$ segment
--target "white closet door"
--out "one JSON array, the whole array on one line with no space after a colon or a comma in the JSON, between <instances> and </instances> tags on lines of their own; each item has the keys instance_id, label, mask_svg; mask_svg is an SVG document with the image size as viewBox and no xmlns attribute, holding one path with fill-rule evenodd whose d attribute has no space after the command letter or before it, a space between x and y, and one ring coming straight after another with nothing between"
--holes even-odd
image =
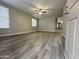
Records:
<instances>
[{"instance_id":1,"label":"white closet door","mask_svg":"<svg viewBox=\"0 0 79 59\"><path fill-rule=\"evenodd\" d=\"M75 54L73 55L75 55L74 58L75 59L79 59L79 17L77 18L76 27L77 25L76 30L76 35L75 46Z\"/></svg>"},{"instance_id":2,"label":"white closet door","mask_svg":"<svg viewBox=\"0 0 79 59\"><path fill-rule=\"evenodd\" d=\"M75 40L76 28L76 19L72 20L67 22L67 39L66 44L66 48L68 55L67 54L67 59L74 59L74 54L75 44Z\"/></svg>"}]
</instances>

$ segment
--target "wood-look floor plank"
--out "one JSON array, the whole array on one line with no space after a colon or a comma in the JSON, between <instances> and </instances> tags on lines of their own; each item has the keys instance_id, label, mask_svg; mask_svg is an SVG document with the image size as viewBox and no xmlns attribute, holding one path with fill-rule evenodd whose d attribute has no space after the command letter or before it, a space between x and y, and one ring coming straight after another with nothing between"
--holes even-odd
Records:
<instances>
[{"instance_id":1,"label":"wood-look floor plank","mask_svg":"<svg viewBox=\"0 0 79 59\"><path fill-rule=\"evenodd\" d=\"M0 40L0 56L4 56L4 55L9 57L4 57L7 59L64 59L63 45L62 44L60 37L55 33L51 33L39 32L35 32L37 33L26 34L14 36L8 37L0 38L1 42ZM5 40L2 40L3 39Z\"/></svg>"}]
</instances>

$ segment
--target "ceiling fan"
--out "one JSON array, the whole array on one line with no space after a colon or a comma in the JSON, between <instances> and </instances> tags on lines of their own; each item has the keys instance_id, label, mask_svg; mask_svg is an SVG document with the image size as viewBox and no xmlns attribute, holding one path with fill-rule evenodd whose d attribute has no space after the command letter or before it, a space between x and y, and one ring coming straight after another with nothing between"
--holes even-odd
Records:
<instances>
[{"instance_id":1,"label":"ceiling fan","mask_svg":"<svg viewBox=\"0 0 79 59\"><path fill-rule=\"evenodd\" d=\"M42 15L43 14L47 14L48 11L43 9L36 9L34 10L36 14Z\"/></svg>"}]
</instances>

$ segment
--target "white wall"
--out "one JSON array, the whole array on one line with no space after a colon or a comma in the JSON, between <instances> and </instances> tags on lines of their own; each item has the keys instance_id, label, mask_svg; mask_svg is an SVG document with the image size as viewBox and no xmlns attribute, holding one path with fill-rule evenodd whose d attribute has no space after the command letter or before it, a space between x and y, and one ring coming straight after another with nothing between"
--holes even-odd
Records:
<instances>
[{"instance_id":1,"label":"white wall","mask_svg":"<svg viewBox=\"0 0 79 59\"><path fill-rule=\"evenodd\" d=\"M44 17L46 18L42 18L38 20L38 31L44 31L55 32L56 19L55 17Z\"/></svg>"},{"instance_id":2,"label":"white wall","mask_svg":"<svg viewBox=\"0 0 79 59\"><path fill-rule=\"evenodd\" d=\"M8 29L0 29L0 35L9 34L19 33L24 32L29 32L37 30L34 28L32 28L32 16L29 15L19 10L6 5L7 4L1 3L0 3L1 5L5 5L4 6L9 8L10 20L10 28Z\"/></svg>"}]
</instances>

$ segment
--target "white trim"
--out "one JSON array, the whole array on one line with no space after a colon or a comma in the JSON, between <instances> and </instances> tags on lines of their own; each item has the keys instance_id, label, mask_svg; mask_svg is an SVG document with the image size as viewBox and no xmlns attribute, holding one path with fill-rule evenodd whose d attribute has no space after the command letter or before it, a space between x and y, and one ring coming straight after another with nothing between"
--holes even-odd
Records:
<instances>
[{"instance_id":1,"label":"white trim","mask_svg":"<svg viewBox=\"0 0 79 59\"><path fill-rule=\"evenodd\" d=\"M23 34L28 33L35 32L37 31L30 31L28 32L22 32L10 34L0 35L0 37L10 36L15 35Z\"/></svg>"},{"instance_id":2,"label":"white trim","mask_svg":"<svg viewBox=\"0 0 79 59\"><path fill-rule=\"evenodd\" d=\"M77 22L76 24L77 20L78 19L73 20L75 21L75 25L74 34L74 41L73 52L73 59L74 59L75 53L75 46L76 34L76 26Z\"/></svg>"},{"instance_id":3,"label":"white trim","mask_svg":"<svg viewBox=\"0 0 79 59\"><path fill-rule=\"evenodd\" d=\"M37 31L48 32L56 32L56 31L44 30L39 30Z\"/></svg>"}]
</instances>

